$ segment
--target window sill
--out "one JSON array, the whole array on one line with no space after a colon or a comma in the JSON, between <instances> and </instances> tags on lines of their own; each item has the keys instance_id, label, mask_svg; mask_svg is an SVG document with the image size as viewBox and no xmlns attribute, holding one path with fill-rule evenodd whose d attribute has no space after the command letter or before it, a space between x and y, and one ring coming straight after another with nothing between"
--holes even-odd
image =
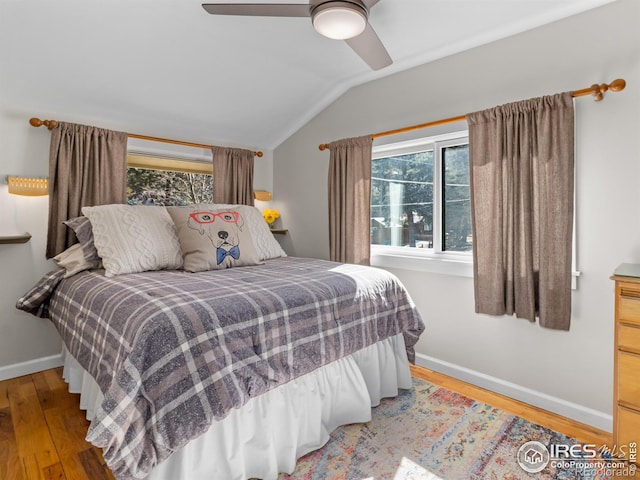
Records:
<instances>
[{"instance_id":1,"label":"window sill","mask_svg":"<svg viewBox=\"0 0 640 480\"><path fill-rule=\"evenodd\" d=\"M412 252L389 251L372 247L371 258L370 262L372 266L387 268L394 268L417 271L473 278L473 264L471 256L462 254L458 255L452 254L420 254Z\"/></svg>"},{"instance_id":2,"label":"window sill","mask_svg":"<svg viewBox=\"0 0 640 480\"><path fill-rule=\"evenodd\" d=\"M370 264L375 267L400 269L432 273L473 278L473 263L471 255L457 254L423 254L411 252L404 252L403 249L392 250L385 248L377 248L372 246ZM573 271L571 290L577 290L577 280L581 273L580 271Z\"/></svg>"}]
</instances>

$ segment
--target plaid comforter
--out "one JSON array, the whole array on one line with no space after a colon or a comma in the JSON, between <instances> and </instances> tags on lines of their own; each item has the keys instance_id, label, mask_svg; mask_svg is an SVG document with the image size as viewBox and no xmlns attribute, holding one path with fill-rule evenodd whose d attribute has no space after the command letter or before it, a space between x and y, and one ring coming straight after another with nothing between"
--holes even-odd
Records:
<instances>
[{"instance_id":1,"label":"plaid comforter","mask_svg":"<svg viewBox=\"0 0 640 480\"><path fill-rule=\"evenodd\" d=\"M90 427L87 439L104 450L104 458L118 479L144 478L152 467L207 430L209 426L252 398L292 379L391 336L403 333L410 361L414 358L413 347L425 327L405 289L393 275L378 269L318 260L290 257L268 261L263 265L196 273L161 271L105 278L101 270L83 272L65 280L61 271L52 272L20 300L16 307L52 319L69 351L97 382L106 397Z\"/></svg>"}]
</instances>

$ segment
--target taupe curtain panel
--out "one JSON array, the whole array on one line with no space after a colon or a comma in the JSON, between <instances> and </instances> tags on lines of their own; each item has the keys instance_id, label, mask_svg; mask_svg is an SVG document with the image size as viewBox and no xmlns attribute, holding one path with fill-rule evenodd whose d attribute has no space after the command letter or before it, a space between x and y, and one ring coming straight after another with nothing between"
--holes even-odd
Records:
<instances>
[{"instance_id":1,"label":"taupe curtain panel","mask_svg":"<svg viewBox=\"0 0 640 480\"><path fill-rule=\"evenodd\" d=\"M370 200L371 184L372 140L371 135L341 140L328 144L330 156L328 187L329 209L330 259L338 262L368 265L370 258Z\"/></svg>"},{"instance_id":2,"label":"taupe curtain panel","mask_svg":"<svg viewBox=\"0 0 640 480\"><path fill-rule=\"evenodd\" d=\"M213 185L214 203L221 203L254 205L253 177L254 167L254 152L238 148L212 147L213 159Z\"/></svg>"},{"instance_id":3,"label":"taupe curtain panel","mask_svg":"<svg viewBox=\"0 0 640 480\"><path fill-rule=\"evenodd\" d=\"M126 202L127 134L95 127L61 122L51 132L49 167L49 208L46 258L52 258L76 242L74 233L61 222L80 215L82 206L87 206Z\"/></svg>"},{"instance_id":4,"label":"taupe curtain panel","mask_svg":"<svg viewBox=\"0 0 640 480\"><path fill-rule=\"evenodd\" d=\"M476 312L494 315L512 315L534 321L538 315L540 326L563 330L569 330L571 313L571 274L574 179L574 108L571 92L513 103L467 115L469 130L475 297Z\"/></svg>"}]
</instances>

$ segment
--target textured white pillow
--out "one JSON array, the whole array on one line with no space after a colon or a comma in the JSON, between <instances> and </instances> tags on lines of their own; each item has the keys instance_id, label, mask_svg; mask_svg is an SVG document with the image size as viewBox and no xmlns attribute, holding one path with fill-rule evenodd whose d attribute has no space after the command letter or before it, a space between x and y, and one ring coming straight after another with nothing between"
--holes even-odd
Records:
<instances>
[{"instance_id":1,"label":"textured white pillow","mask_svg":"<svg viewBox=\"0 0 640 480\"><path fill-rule=\"evenodd\" d=\"M253 206L243 205L214 204L209 206L216 209L225 208L231 208L236 209L241 212L251 232L255 248L259 256L260 260L265 260L288 256L286 254L270 230L259 209Z\"/></svg>"},{"instance_id":2,"label":"textured white pillow","mask_svg":"<svg viewBox=\"0 0 640 480\"><path fill-rule=\"evenodd\" d=\"M180 269L183 265L182 253L173 221L164 207L114 204L91 207L82 207L82 213L90 220L94 237L95 246L103 262L106 277L122 274L164 269Z\"/></svg>"}]
</instances>

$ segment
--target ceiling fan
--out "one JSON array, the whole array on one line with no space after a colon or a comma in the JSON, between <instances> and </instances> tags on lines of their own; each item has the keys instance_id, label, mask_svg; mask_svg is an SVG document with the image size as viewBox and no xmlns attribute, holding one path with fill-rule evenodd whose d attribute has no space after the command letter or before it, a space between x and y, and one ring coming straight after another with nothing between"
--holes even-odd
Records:
<instances>
[{"instance_id":1,"label":"ceiling fan","mask_svg":"<svg viewBox=\"0 0 640 480\"><path fill-rule=\"evenodd\" d=\"M282 17L311 17L314 28L323 35L335 39L342 39L374 70L378 70L392 64L392 60L377 34L368 22L369 11L380 0L310 0L308 4L282 4L278 3L268 4L246 3L210 3L201 5L208 13L216 15L228 15Z\"/></svg>"}]
</instances>

